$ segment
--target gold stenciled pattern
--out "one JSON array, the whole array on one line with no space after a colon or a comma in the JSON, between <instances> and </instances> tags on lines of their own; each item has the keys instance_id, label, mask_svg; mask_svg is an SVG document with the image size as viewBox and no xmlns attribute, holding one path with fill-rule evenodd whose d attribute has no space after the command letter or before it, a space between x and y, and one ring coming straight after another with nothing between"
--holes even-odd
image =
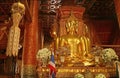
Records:
<instances>
[{"instance_id":1,"label":"gold stenciled pattern","mask_svg":"<svg viewBox=\"0 0 120 78\"><path fill-rule=\"evenodd\" d=\"M36 75L36 67L32 65L25 65L23 68L23 72L22 70L23 76L32 76Z\"/></svg>"}]
</instances>

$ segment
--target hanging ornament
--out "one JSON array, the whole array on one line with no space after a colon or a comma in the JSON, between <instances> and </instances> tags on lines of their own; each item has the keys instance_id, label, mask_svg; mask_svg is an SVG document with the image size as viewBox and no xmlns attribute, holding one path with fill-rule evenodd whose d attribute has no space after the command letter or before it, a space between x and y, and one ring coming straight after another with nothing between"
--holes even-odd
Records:
<instances>
[{"instance_id":1,"label":"hanging ornament","mask_svg":"<svg viewBox=\"0 0 120 78\"><path fill-rule=\"evenodd\" d=\"M50 12L56 12L56 8L57 9L61 6L60 2L61 4L61 0L50 0Z\"/></svg>"},{"instance_id":2,"label":"hanging ornament","mask_svg":"<svg viewBox=\"0 0 120 78\"><path fill-rule=\"evenodd\" d=\"M22 18L25 13L25 7L22 3L18 2L16 4L15 2L12 6L12 10L11 8L12 14L13 24L10 29L9 33L7 46L6 51L6 55L9 56L17 56L18 54L19 45L20 31L19 24Z\"/></svg>"},{"instance_id":3,"label":"hanging ornament","mask_svg":"<svg viewBox=\"0 0 120 78\"><path fill-rule=\"evenodd\" d=\"M51 0L50 3L51 4L56 4L56 0Z\"/></svg>"}]
</instances>

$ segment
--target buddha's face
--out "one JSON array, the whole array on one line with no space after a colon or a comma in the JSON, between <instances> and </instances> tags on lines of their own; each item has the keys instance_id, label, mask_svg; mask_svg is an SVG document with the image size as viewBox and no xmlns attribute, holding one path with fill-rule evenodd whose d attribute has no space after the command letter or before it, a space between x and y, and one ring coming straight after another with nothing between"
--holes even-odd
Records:
<instances>
[{"instance_id":1,"label":"buddha's face","mask_svg":"<svg viewBox=\"0 0 120 78\"><path fill-rule=\"evenodd\" d=\"M73 33L77 32L78 28L78 24L79 22L77 18L76 18L72 12L71 11L70 16L67 20L66 23L67 32L69 33Z\"/></svg>"},{"instance_id":2,"label":"buddha's face","mask_svg":"<svg viewBox=\"0 0 120 78\"><path fill-rule=\"evenodd\" d=\"M68 21L66 25L67 30L68 34L70 32L77 32L78 26L78 21L72 20L73 21Z\"/></svg>"},{"instance_id":3,"label":"buddha's face","mask_svg":"<svg viewBox=\"0 0 120 78\"><path fill-rule=\"evenodd\" d=\"M69 27L69 32L75 32L75 30L76 30L74 26L70 26L72 27Z\"/></svg>"}]
</instances>

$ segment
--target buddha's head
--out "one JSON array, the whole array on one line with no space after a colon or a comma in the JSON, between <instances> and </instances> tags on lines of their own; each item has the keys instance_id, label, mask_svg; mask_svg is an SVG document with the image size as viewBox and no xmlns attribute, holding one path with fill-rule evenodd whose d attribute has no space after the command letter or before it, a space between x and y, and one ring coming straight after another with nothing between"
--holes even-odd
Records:
<instances>
[{"instance_id":1,"label":"buddha's head","mask_svg":"<svg viewBox=\"0 0 120 78\"><path fill-rule=\"evenodd\" d=\"M66 28L68 33L71 32L78 32L78 27L79 21L78 20L74 15L72 11L71 10L70 17L67 19L66 24Z\"/></svg>"}]
</instances>

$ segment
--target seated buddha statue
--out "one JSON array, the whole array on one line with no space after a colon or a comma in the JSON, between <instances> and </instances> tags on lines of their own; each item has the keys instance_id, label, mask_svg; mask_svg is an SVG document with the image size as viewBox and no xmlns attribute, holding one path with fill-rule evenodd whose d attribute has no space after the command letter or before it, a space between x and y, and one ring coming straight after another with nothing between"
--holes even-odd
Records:
<instances>
[{"instance_id":1,"label":"seated buddha statue","mask_svg":"<svg viewBox=\"0 0 120 78\"><path fill-rule=\"evenodd\" d=\"M66 32L68 33L57 38L56 39L56 44L57 42L56 46L62 47L66 47L70 50L70 54L67 56L65 57L67 58L66 61L74 64L75 63L84 63L82 64L86 63L87 60L87 63L90 63L92 58L89 53L90 41L88 37L87 38L85 34L81 35L78 34L77 31L78 33L79 20L74 16L72 12L71 13L71 14L67 21L66 22L66 26L65 24L66 28Z\"/></svg>"},{"instance_id":2,"label":"seated buddha statue","mask_svg":"<svg viewBox=\"0 0 120 78\"><path fill-rule=\"evenodd\" d=\"M80 37L77 33L78 29L77 30L78 24L78 20L74 19L75 20L71 20L74 18L72 14L68 20L67 20L66 24L66 28L67 34L62 36L58 39L61 39L59 40L60 44L58 45L61 47L67 47L70 51L70 56L68 56L68 59L72 62L76 62L80 59L81 59L80 55L82 54L81 51L81 46L80 48L81 44Z\"/></svg>"}]
</instances>

